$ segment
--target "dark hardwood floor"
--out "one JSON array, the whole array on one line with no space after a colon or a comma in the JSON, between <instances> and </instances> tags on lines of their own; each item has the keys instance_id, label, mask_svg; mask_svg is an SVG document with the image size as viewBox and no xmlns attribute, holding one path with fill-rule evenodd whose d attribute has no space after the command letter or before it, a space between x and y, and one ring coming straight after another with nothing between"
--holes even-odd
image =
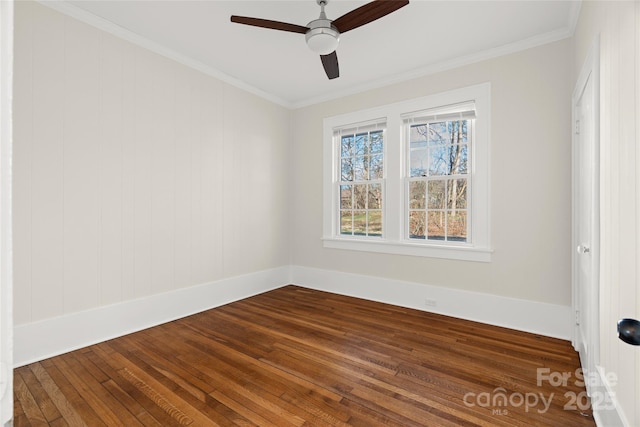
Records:
<instances>
[{"instance_id":1,"label":"dark hardwood floor","mask_svg":"<svg viewBox=\"0 0 640 427\"><path fill-rule=\"evenodd\" d=\"M289 286L143 331L15 369L15 426L177 426L392 426L595 426L590 409L578 407L585 402L584 390L575 374L580 362L569 342L418 311L293 286ZM562 373L568 380L558 386L552 386Z\"/></svg>"}]
</instances>

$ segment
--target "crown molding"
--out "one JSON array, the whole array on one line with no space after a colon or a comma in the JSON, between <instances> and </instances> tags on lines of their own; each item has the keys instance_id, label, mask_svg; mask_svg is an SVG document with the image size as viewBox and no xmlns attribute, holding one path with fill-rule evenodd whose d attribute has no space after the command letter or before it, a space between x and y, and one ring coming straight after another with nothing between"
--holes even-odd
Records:
<instances>
[{"instance_id":1,"label":"crown molding","mask_svg":"<svg viewBox=\"0 0 640 427\"><path fill-rule=\"evenodd\" d=\"M298 102L292 104L292 108L297 109L329 101L399 83L427 76L487 60L541 46L568 38L573 35L573 29L568 28L557 30L505 45L433 64L390 77L377 80L352 87L347 90L334 92L321 96Z\"/></svg>"},{"instance_id":2,"label":"crown molding","mask_svg":"<svg viewBox=\"0 0 640 427\"><path fill-rule=\"evenodd\" d=\"M103 18L97 16L63 0L34 0L38 3L49 8L111 34L157 54L165 57L226 83L279 105L290 109L293 107L292 103L272 94L259 89L247 83L220 71L188 56L182 54L150 40L136 33Z\"/></svg>"},{"instance_id":3,"label":"crown molding","mask_svg":"<svg viewBox=\"0 0 640 427\"><path fill-rule=\"evenodd\" d=\"M570 32L571 36L573 36L578 22L582 4L582 0L575 0L571 2L571 4L567 24L568 31Z\"/></svg>"},{"instance_id":4,"label":"crown molding","mask_svg":"<svg viewBox=\"0 0 640 427\"><path fill-rule=\"evenodd\" d=\"M86 11L63 0L34 0L41 4L134 44L175 61L238 88L281 106L290 109L297 109L341 98L446 71L490 59L514 53L561 40L573 36L577 23L582 2L581 0L572 1L567 26L563 29L557 30L498 47L433 64L389 77L375 80L346 89L299 101L290 101L269 93L194 59L152 41L136 33Z\"/></svg>"}]
</instances>

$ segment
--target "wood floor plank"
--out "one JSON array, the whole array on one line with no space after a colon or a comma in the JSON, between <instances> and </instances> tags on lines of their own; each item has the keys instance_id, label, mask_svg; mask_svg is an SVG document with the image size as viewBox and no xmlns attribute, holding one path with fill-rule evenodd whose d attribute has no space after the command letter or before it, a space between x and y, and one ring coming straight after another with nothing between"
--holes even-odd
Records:
<instances>
[{"instance_id":1,"label":"wood floor plank","mask_svg":"<svg viewBox=\"0 0 640 427\"><path fill-rule=\"evenodd\" d=\"M90 375L86 370L82 368L71 352L67 357L54 359L54 362L59 370L65 373L65 376L83 399L93 410L96 414L98 419L102 421L109 426L125 426L119 417L120 412L126 412L126 410L122 411L114 410L109 403L115 403L108 394Z\"/></svg>"},{"instance_id":2,"label":"wood floor plank","mask_svg":"<svg viewBox=\"0 0 640 427\"><path fill-rule=\"evenodd\" d=\"M192 424L194 420L168 400L152 386L148 384L137 376L127 368L124 368L120 373L123 377L137 388L158 406L162 409L181 425L188 425Z\"/></svg>"},{"instance_id":3,"label":"wood floor plank","mask_svg":"<svg viewBox=\"0 0 640 427\"><path fill-rule=\"evenodd\" d=\"M312 411L308 412L282 398L284 394L289 393L294 394L307 393L309 389L303 389L293 384L286 385L278 376L265 376L256 371L247 370L245 365L241 366L234 363L233 360L217 358L215 370L209 370L209 357L195 348L193 354L181 356L192 365L204 372L209 372L216 383L232 383L237 385L236 391L249 396L255 396L254 401L260 400L265 410L275 411L280 417L284 416L288 421L297 420L297 424L302 425L307 420L312 421L314 425L321 425L325 423L324 418L333 418L328 414L324 413L320 408L316 408ZM223 376L218 376L217 371L224 372Z\"/></svg>"},{"instance_id":4,"label":"wood floor plank","mask_svg":"<svg viewBox=\"0 0 640 427\"><path fill-rule=\"evenodd\" d=\"M239 412L242 415L251 420L256 420L255 415L260 415L261 425L265 424L280 426L299 426L303 424L304 420L269 401L265 392L262 396L255 393L245 386L240 379L236 379L223 369L218 369L219 364L214 368L199 363L199 359L185 359L197 365L212 378L216 386L214 391L208 394L228 406L229 400L222 399L223 395L232 399L233 402L231 407L235 407L239 404L247 410L247 414Z\"/></svg>"},{"instance_id":5,"label":"wood floor plank","mask_svg":"<svg viewBox=\"0 0 640 427\"><path fill-rule=\"evenodd\" d=\"M20 423L23 425L30 425L30 424L24 412L20 399L15 395L14 404L14 411L13 415L14 417L14 426ZM16 392L16 388L14 384L14 396Z\"/></svg>"},{"instance_id":6,"label":"wood floor plank","mask_svg":"<svg viewBox=\"0 0 640 427\"><path fill-rule=\"evenodd\" d=\"M114 399L110 392L103 384L110 379L86 356L86 352L77 351L72 353L68 359L69 365L83 380L84 385L100 400L100 408L112 416L117 421L111 421L110 426L114 426L120 424L127 427L142 427L142 425L130 411L116 399Z\"/></svg>"},{"instance_id":7,"label":"wood floor plank","mask_svg":"<svg viewBox=\"0 0 640 427\"><path fill-rule=\"evenodd\" d=\"M118 402L127 407L132 414L134 414L137 420L146 427L160 427L163 425L159 422L144 409L140 405L137 401L130 396L123 390L119 387L117 383L111 379L103 383L103 385L114 397Z\"/></svg>"},{"instance_id":8,"label":"wood floor plank","mask_svg":"<svg viewBox=\"0 0 640 427\"><path fill-rule=\"evenodd\" d=\"M49 423L49 426L52 427L69 427L69 425L65 419L63 418L59 418Z\"/></svg>"},{"instance_id":9,"label":"wood floor plank","mask_svg":"<svg viewBox=\"0 0 640 427\"><path fill-rule=\"evenodd\" d=\"M120 352L116 351L111 355L112 359L116 360L123 368L119 371L120 375L132 384L167 413L176 421L181 425L192 425L190 424L217 426L219 424L208 418L194 407L192 402L185 400L185 395L181 396L177 394L168 386L164 384L144 369L125 356ZM118 348L119 344L114 341L109 344L115 348Z\"/></svg>"},{"instance_id":10,"label":"wood floor plank","mask_svg":"<svg viewBox=\"0 0 640 427\"><path fill-rule=\"evenodd\" d=\"M14 392L18 400L20 400L21 406L25 416L28 420L29 425L36 427L44 426L48 425L48 423L33 395L25 383L20 373L14 377Z\"/></svg>"},{"instance_id":11,"label":"wood floor plank","mask_svg":"<svg viewBox=\"0 0 640 427\"><path fill-rule=\"evenodd\" d=\"M13 426L16 427L31 427L31 424L30 424L28 419L24 413L18 415L14 415Z\"/></svg>"},{"instance_id":12,"label":"wood floor plank","mask_svg":"<svg viewBox=\"0 0 640 427\"><path fill-rule=\"evenodd\" d=\"M227 346L215 340L206 339L205 335L201 336L194 336L192 341L187 339L187 344L196 349L209 354L214 354L218 357L226 357L236 360L244 365L244 368L253 372L262 372L268 378L274 379L275 378L280 379L288 384L288 387L295 387L305 391L312 391L325 398L337 402L341 400L342 396L324 387L318 386L298 376L274 367L270 364L264 362L261 357L255 358Z\"/></svg>"},{"instance_id":13,"label":"wood floor plank","mask_svg":"<svg viewBox=\"0 0 640 427\"><path fill-rule=\"evenodd\" d=\"M164 364L160 368L156 362L159 360L156 353L143 346L136 345L130 340L120 343L111 343L119 350L126 353L128 361L132 363L165 387L170 390L172 394L180 399L178 403L185 401L189 409L206 417L213 423L225 426L235 424L243 418L232 414L229 418L229 412L210 397L208 393L212 390L212 386L206 385L207 394L200 390L196 389L192 381L194 376L187 376L178 379L179 365L174 363L168 365ZM174 362L179 359L172 357ZM171 370L175 371L167 375ZM205 374L201 370L200 375ZM203 378L211 379L203 375Z\"/></svg>"},{"instance_id":14,"label":"wood floor plank","mask_svg":"<svg viewBox=\"0 0 640 427\"><path fill-rule=\"evenodd\" d=\"M69 372L60 370L54 361L58 358L62 358L67 355L64 355L44 360L40 362L43 367L55 383L59 390L65 397L77 415L85 424L93 426L105 426L107 425L92 408L91 406L69 381Z\"/></svg>"},{"instance_id":15,"label":"wood floor plank","mask_svg":"<svg viewBox=\"0 0 640 427\"><path fill-rule=\"evenodd\" d=\"M49 396L60 413L65 423L72 427L86 427L85 423L75 410L64 394L60 390L47 371L40 363L36 362L28 366Z\"/></svg>"},{"instance_id":16,"label":"wood floor plank","mask_svg":"<svg viewBox=\"0 0 640 427\"><path fill-rule=\"evenodd\" d=\"M132 383L131 378L127 378L124 374L124 369L128 366L133 365L133 362L127 358L117 357L117 351L111 347L119 340L112 340L92 347L95 352L105 363L103 370L111 372L111 377L123 391L124 391L132 398L146 411L163 426L181 426L180 422L164 409L166 408L157 404L164 403L165 400L158 401L155 393L149 393L146 388L142 387L142 384ZM125 355L131 357L131 353L127 351L118 356ZM223 424L218 423L214 420L207 425ZM170 409L170 406L165 407Z\"/></svg>"},{"instance_id":17,"label":"wood floor plank","mask_svg":"<svg viewBox=\"0 0 640 427\"><path fill-rule=\"evenodd\" d=\"M41 383L39 382L32 369L24 369L19 372L26 386L34 398L45 418L46 422L50 423L61 417L61 414L55 405L51 397L43 387Z\"/></svg>"},{"instance_id":18,"label":"wood floor plank","mask_svg":"<svg viewBox=\"0 0 640 427\"><path fill-rule=\"evenodd\" d=\"M331 420L332 425L340 425L341 420L346 420L350 416L339 406L340 396L316 385L278 369L274 369L270 365L237 352L214 341L208 340L203 337L192 336L184 342L193 347L185 356L177 356L185 359L187 365L198 369L202 372L207 370L207 365L211 364L211 354L216 354L215 367L228 373L245 387L254 388L261 388L268 397L272 396L287 400L287 396L292 395L298 396L311 395L315 396L316 405L310 406L303 405L304 409L312 419L312 425L320 425L322 421ZM286 406L288 410L302 407L299 405Z\"/></svg>"},{"instance_id":19,"label":"wood floor plank","mask_svg":"<svg viewBox=\"0 0 640 427\"><path fill-rule=\"evenodd\" d=\"M362 427L475 426L595 426L590 408L565 408L568 395L585 393L574 371L580 367L577 354L566 341L351 297L297 287L292 285L20 368L15 370L14 426L191 426ZM572 380L558 387L539 383L538 368L568 375ZM530 407L523 404L525 398L544 397Z\"/></svg>"},{"instance_id":20,"label":"wood floor plank","mask_svg":"<svg viewBox=\"0 0 640 427\"><path fill-rule=\"evenodd\" d=\"M145 426L158 426L167 425L162 422L165 415L160 408L156 408L152 403L150 406L158 411L154 415L152 411L148 411L136 398L143 400L148 399L125 380L105 361L104 357L111 357L104 354L99 346L93 346L91 352L86 356L110 379L102 384L111 394L114 398L124 406Z\"/></svg>"}]
</instances>

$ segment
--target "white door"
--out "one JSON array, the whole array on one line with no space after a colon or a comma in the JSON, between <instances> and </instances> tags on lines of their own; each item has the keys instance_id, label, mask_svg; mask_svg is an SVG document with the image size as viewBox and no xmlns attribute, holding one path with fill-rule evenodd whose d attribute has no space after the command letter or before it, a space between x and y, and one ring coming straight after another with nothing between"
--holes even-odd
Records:
<instances>
[{"instance_id":1,"label":"white door","mask_svg":"<svg viewBox=\"0 0 640 427\"><path fill-rule=\"evenodd\" d=\"M574 92L573 101L573 122L574 127L573 150L573 246L575 250L573 258L573 289L576 326L575 332L574 345L580 356L582 366L586 373L595 373L598 362L599 344L599 272L599 235L599 211L598 188L599 184L598 165L598 107L597 92L598 80L597 73L598 61L597 54L599 47L595 45L584 66Z\"/></svg>"}]
</instances>

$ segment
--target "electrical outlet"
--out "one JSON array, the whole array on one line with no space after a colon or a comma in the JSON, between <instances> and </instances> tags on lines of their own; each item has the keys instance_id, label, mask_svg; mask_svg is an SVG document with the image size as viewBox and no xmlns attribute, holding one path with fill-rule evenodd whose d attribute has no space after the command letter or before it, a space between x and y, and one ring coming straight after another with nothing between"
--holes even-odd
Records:
<instances>
[{"instance_id":1,"label":"electrical outlet","mask_svg":"<svg viewBox=\"0 0 640 427\"><path fill-rule=\"evenodd\" d=\"M437 305L437 301L433 299L425 299L425 305L429 307L436 307Z\"/></svg>"}]
</instances>

